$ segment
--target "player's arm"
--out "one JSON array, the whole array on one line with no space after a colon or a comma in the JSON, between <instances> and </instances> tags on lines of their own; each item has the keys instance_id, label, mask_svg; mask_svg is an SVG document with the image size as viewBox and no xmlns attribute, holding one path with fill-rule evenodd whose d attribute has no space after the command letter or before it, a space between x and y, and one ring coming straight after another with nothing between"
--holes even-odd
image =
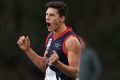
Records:
<instances>
[{"instance_id":1,"label":"player's arm","mask_svg":"<svg viewBox=\"0 0 120 80\"><path fill-rule=\"evenodd\" d=\"M74 79L78 76L80 63L80 58L81 46L79 40L75 37L72 36L70 37L66 40L65 47L68 52L68 58L69 66L68 66L64 64L58 60L58 62L54 65L60 70L66 75L73 78Z\"/></svg>"},{"instance_id":2,"label":"player's arm","mask_svg":"<svg viewBox=\"0 0 120 80\"><path fill-rule=\"evenodd\" d=\"M29 58L35 65L36 66L42 71L45 72L45 58L38 55L30 48L25 52Z\"/></svg>"},{"instance_id":3,"label":"player's arm","mask_svg":"<svg viewBox=\"0 0 120 80\"><path fill-rule=\"evenodd\" d=\"M27 37L21 36L23 37L20 37L17 43L18 43L18 45L23 52L26 53L26 54L29 58L41 71L45 72L45 57L42 57L36 54L30 46L30 41L28 37ZM45 52L45 54L46 54L46 53Z\"/></svg>"}]
</instances>

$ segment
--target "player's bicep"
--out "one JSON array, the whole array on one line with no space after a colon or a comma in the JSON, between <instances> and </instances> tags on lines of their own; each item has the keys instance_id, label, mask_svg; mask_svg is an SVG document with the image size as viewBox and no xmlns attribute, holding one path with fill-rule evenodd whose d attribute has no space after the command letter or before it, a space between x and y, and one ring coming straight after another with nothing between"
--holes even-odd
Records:
<instances>
[{"instance_id":1,"label":"player's bicep","mask_svg":"<svg viewBox=\"0 0 120 80\"><path fill-rule=\"evenodd\" d=\"M81 46L79 40L75 37L71 37L66 41L65 46L66 47L68 54L68 59L69 65L75 67L79 67L80 62L80 58Z\"/></svg>"}]
</instances>

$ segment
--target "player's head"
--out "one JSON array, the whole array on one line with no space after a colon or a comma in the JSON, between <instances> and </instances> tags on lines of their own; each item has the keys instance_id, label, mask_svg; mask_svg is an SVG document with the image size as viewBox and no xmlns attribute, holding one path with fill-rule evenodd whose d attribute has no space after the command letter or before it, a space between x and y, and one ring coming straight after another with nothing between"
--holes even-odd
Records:
<instances>
[{"instance_id":1,"label":"player's head","mask_svg":"<svg viewBox=\"0 0 120 80\"><path fill-rule=\"evenodd\" d=\"M64 25L65 18L67 15L68 9L65 3L57 1L51 1L53 2L48 2L45 7L46 9L46 19L47 27L49 32L56 31L60 28L63 23Z\"/></svg>"},{"instance_id":2,"label":"player's head","mask_svg":"<svg viewBox=\"0 0 120 80\"><path fill-rule=\"evenodd\" d=\"M50 1L52 2L48 2L45 6L46 11L48 8L53 8L57 9L60 16L65 16L66 17L68 12L68 8L66 4L64 2L56 1Z\"/></svg>"}]
</instances>

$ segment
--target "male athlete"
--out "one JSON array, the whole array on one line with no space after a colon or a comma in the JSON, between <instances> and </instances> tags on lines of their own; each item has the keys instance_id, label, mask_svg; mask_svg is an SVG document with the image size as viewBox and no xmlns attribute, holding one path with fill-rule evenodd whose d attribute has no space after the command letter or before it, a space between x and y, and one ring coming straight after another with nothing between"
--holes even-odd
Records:
<instances>
[{"instance_id":1,"label":"male athlete","mask_svg":"<svg viewBox=\"0 0 120 80\"><path fill-rule=\"evenodd\" d=\"M28 37L29 36L21 36L18 41L18 45L30 59L41 71L45 72L45 80L75 80L78 75L79 71L80 59L81 48L81 44L77 37L70 27L66 26L64 22L65 22L66 17L68 10L68 9L65 3L57 1L51 1L53 2L48 2L46 5L46 18L47 28L50 33L47 38L46 43L46 49L44 55L44 57L42 57L36 54L30 46L30 41Z\"/></svg>"}]
</instances>

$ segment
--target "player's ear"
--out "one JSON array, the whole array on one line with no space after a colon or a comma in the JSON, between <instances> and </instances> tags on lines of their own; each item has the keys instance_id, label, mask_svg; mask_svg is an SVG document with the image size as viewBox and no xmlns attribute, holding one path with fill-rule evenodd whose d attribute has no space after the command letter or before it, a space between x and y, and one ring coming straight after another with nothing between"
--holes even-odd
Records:
<instances>
[{"instance_id":1,"label":"player's ear","mask_svg":"<svg viewBox=\"0 0 120 80\"><path fill-rule=\"evenodd\" d=\"M61 16L60 18L62 23L63 22L65 21L65 16Z\"/></svg>"}]
</instances>

